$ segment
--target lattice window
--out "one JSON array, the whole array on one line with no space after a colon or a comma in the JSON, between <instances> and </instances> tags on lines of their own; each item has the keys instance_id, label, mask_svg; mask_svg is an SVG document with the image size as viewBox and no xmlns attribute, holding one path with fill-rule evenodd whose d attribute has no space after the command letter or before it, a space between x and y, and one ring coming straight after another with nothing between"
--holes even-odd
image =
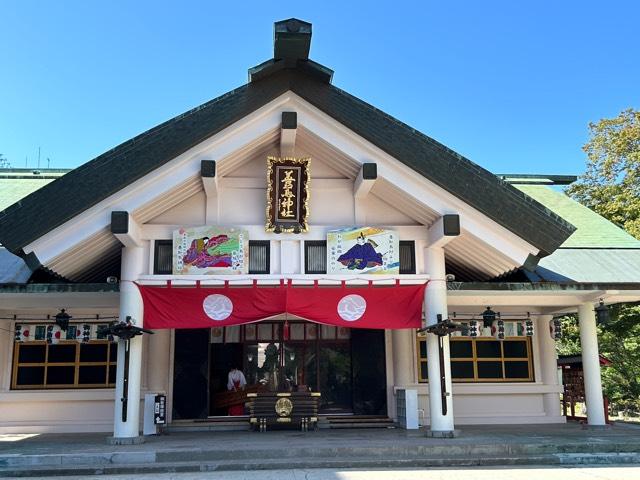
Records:
<instances>
[{"instance_id":1,"label":"lattice window","mask_svg":"<svg viewBox=\"0 0 640 480\"><path fill-rule=\"evenodd\" d=\"M531 337L511 337L501 341L490 338L472 338L452 337L450 341L450 356L452 381L457 382L524 382L533 381L533 365ZM426 339L418 337L417 342L417 357L419 382L428 382Z\"/></svg>"},{"instance_id":2,"label":"lattice window","mask_svg":"<svg viewBox=\"0 0 640 480\"><path fill-rule=\"evenodd\" d=\"M61 341L55 344L50 344L44 341L14 342L14 348L12 382L12 389L51 389L74 388L105 388L114 387L116 375L117 349L117 343L106 340L93 340L82 343L75 341Z\"/></svg>"}]
</instances>

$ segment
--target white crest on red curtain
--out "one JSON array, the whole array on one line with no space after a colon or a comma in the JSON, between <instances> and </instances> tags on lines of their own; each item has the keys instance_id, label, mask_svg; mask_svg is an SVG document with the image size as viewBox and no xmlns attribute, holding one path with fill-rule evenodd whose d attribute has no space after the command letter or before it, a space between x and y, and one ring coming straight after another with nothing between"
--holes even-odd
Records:
<instances>
[{"instance_id":1,"label":"white crest on red curtain","mask_svg":"<svg viewBox=\"0 0 640 480\"><path fill-rule=\"evenodd\" d=\"M366 301L361 295L351 294L343 297L339 302L337 308L338 314L344 321L355 321L359 319L364 315L367 306Z\"/></svg>"},{"instance_id":2,"label":"white crest on red curtain","mask_svg":"<svg viewBox=\"0 0 640 480\"><path fill-rule=\"evenodd\" d=\"M227 297L220 294L214 294L206 297L203 302L203 309L206 315L213 320L220 321L227 319L231 314L233 310L233 302Z\"/></svg>"}]
</instances>

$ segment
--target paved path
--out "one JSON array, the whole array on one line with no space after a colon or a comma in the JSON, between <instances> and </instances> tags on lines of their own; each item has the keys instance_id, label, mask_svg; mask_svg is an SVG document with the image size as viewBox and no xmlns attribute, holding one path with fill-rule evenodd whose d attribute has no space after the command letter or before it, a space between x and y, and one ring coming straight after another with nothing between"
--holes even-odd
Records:
<instances>
[{"instance_id":1,"label":"paved path","mask_svg":"<svg viewBox=\"0 0 640 480\"><path fill-rule=\"evenodd\" d=\"M463 426L459 437L452 439L426 438L423 431L407 431L400 429L321 430L316 432L303 433L296 431L272 431L264 433L250 432L182 432L166 435L146 437L146 442L140 445L118 446L106 446L106 434L85 433L69 434L15 435L9 434L0 435L0 454L47 455L62 453L103 453L108 451L119 452L153 452L167 450L195 450L214 449L232 454L243 450L272 449L288 449L291 445L299 448L348 447L385 447L390 445L409 447L440 447L508 444L561 445L576 443L590 444L596 446L611 443L640 443L640 426L628 425L616 425L605 430L584 430L578 423L553 425L515 425Z\"/></svg>"},{"instance_id":2,"label":"paved path","mask_svg":"<svg viewBox=\"0 0 640 480\"><path fill-rule=\"evenodd\" d=\"M367 470L340 470L328 469L306 470L283 470L261 471L166 474L115 475L95 476L95 480L124 480L128 479L145 480L245 480L399 480L550 480L640 480L640 467L614 466L606 467L573 468L541 467L503 468L445 469ZM85 480L86 476L63 477L67 480L72 479ZM31 480L38 480L51 479L51 477L31 477Z\"/></svg>"}]
</instances>

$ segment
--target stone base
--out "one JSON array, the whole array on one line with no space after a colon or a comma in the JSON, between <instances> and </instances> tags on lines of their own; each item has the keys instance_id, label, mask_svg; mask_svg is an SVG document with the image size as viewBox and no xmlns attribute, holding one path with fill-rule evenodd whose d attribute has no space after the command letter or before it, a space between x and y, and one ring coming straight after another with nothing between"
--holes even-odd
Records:
<instances>
[{"instance_id":1,"label":"stone base","mask_svg":"<svg viewBox=\"0 0 640 480\"><path fill-rule=\"evenodd\" d=\"M111 436L106 438L106 443L109 445L134 445L141 444L145 442L145 438L143 436L131 437L115 437Z\"/></svg>"},{"instance_id":2,"label":"stone base","mask_svg":"<svg viewBox=\"0 0 640 480\"><path fill-rule=\"evenodd\" d=\"M608 424L602 425L596 425L582 424L581 427L584 430L594 430L598 431L610 429L612 425Z\"/></svg>"},{"instance_id":3,"label":"stone base","mask_svg":"<svg viewBox=\"0 0 640 480\"><path fill-rule=\"evenodd\" d=\"M431 438L454 438L459 436L460 434L460 430L455 429L457 430L438 431L432 430L427 430L426 433L426 437Z\"/></svg>"}]
</instances>

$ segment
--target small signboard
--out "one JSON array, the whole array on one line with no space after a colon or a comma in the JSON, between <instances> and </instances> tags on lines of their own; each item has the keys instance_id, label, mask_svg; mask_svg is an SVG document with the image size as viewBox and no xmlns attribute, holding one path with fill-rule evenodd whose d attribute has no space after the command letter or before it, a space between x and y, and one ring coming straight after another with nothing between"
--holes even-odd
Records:
<instances>
[{"instance_id":1,"label":"small signboard","mask_svg":"<svg viewBox=\"0 0 640 480\"><path fill-rule=\"evenodd\" d=\"M166 425L166 395L155 395L154 404L154 425Z\"/></svg>"},{"instance_id":2,"label":"small signboard","mask_svg":"<svg viewBox=\"0 0 640 480\"><path fill-rule=\"evenodd\" d=\"M267 214L266 231L278 233L287 232L301 233L309 230L307 221L308 215L309 188L310 174L309 170L310 164L310 158L286 158L268 157L267 164Z\"/></svg>"}]
</instances>

